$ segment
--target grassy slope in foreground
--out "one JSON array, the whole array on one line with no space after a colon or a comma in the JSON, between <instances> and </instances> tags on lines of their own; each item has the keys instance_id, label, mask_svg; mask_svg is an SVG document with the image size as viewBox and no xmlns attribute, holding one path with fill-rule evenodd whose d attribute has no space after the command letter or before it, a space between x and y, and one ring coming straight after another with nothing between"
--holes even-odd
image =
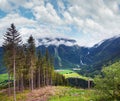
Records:
<instances>
[{"instance_id":1,"label":"grassy slope in foreground","mask_svg":"<svg viewBox=\"0 0 120 101\"><path fill-rule=\"evenodd\" d=\"M79 89L68 87L58 87L60 86L56 87L56 89L59 90L55 93L57 94L53 96L48 100L51 101L95 101L94 98L94 90L91 90Z\"/></svg>"},{"instance_id":2,"label":"grassy slope in foreground","mask_svg":"<svg viewBox=\"0 0 120 101\"><path fill-rule=\"evenodd\" d=\"M96 101L94 100L95 98L94 94L95 94L94 90L92 90L78 89L69 87L57 86L47 86L49 87L44 87L39 89L35 89L33 92L29 91L21 92L22 93L17 93L17 101ZM6 94L2 92L0 92L0 101L13 101L13 96L8 97L7 94Z\"/></svg>"},{"instance_id":3,"label":"grassy slope in foreground","mask_svg":"<svg viewBox=\"0 0 120 101\"><path fill-rule=\"evenodd\" d=\"M80 78L86 80L90 79L86 77L85 77L81 75L80 75L74 71L70 70L56 70L57 72L65 76L65 78Z\"/></svg>"}]
</instances>

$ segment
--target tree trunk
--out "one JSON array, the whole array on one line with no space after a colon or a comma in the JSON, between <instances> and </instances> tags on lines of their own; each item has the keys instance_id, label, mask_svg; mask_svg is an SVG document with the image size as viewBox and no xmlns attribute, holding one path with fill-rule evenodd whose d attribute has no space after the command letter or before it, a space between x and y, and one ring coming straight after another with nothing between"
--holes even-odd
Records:
<instances>
[{"instance_id":1,"label":"tree trunk","mask_svg":"<svg viewBox=\"0 0 120 101\"><path fill-rule=\"evenodd\" d=\"M20 79L21 80L20 87L20 91L24 92L23 91L24 89L24 85L23 81L24 83L23 78L23 74L22 72Z\"/></svg>"},{"instance_id":2,"label":"tree trunk","mask_svg":"<svg viewBox=\"0 0 120 101\"><path fill-rule=\"evenodd\" d=\"M90 82L92 81L88 80L88 89L90 89L91 85L90 87Z\"/></svg>"},{"instance_id":3,"label":"tree trunk","mask_svg":"<svg viewBox=\"0 0 120 101\"><path fill-rule=\"evenodd\" d=\"M18 76L17 80L16 84L17 82L17 89L16 87L17 91L20 91L20 81Z\"/></svg>"},{"instance_id":4,"label":"tree trunk","mask_svg":"<svg viewBox=\"0 0 120 101\"><path fill-rule=\"evenodd\" d=\"M33 69L32 67L31 74L31 88L32 92L34 88L33 82L34 84L33 77Z\"/></svg>"},{"instance_id":5,"label":"tree trunk","mask_svg":"<svg viewBox=\"0 0 120 101\"><path fill-rule=\"evenodd\" d=\"M15 68L16 70L15 63L15 49L13 52L13 66L14 78L14 101L16 101L16 72Z\"/></svg>"},{"instance_id":6,"label":"tree trunk","mask_svg":"<svg viewBox=\"0 0 120 101\"><path fill-rule=\"evenodd\" d=\"M49 73L47 69L46 71L46 84L48 87L49 83L49 75L48 77Z\"/></svg>"},{"instance_id":7,"label":"tree trunk","mask_svg":"<svg viewBox=\"0 0 120 101\"><path fill-rule=\"evenodd\" d=\"M51 70L50 77L50 85L52 85L52 72Z\"/></svg>"},{"instance_id":8,"label":"tree trunk","mask_svg":"<svg viewBox=\"0 0 120 101\"><path fill-rule=\"evenodd\" d=\"M31 79L29 77L29 88L31 91Z\"/></svg>"},{"instance_id":9,"label":"tree trunk","mask_svg":"<svg viewBox=\"0 0 120 101\"><path fill-rule=\"evenodd\" d=\"M39 66L38 73L38 86L40 89L40 68Z\"/></svg>"},{"instance_id":10,"label":"tree trunk","mask_svg":"<svg viewBox=\"0 0 120 101\"><path fill-rule=\"evenodd\" d=\"M8 96L10 96L11 92L11 91L10 82L11 84L10 79L10 74L8 70Z\"/></svg>"},{"instance_id":11,"label":"tree trunk","mask_svg":"<svg viewBox=\"0 0 120 101\"><path fill-rule=\"evenodd\" d=\"M34 73L33 74L33 88L36 88L37 87L36 83L37 85L36 81L37 83L37 78L36 80L37 76L37 72L36 72Z\"/></svg>"},{"instance_id":12,"label":"tree trunk","mask_svg":"<svg viewBox=\"0 0 120 101\"><path fill-rule=\"evenodd\" d=\"M43 79L44 77L43 82L44 87L46 84L46 71L45 73L46 70L44 68L43 72L44 70Z\"/></svg>"}]
</instances>

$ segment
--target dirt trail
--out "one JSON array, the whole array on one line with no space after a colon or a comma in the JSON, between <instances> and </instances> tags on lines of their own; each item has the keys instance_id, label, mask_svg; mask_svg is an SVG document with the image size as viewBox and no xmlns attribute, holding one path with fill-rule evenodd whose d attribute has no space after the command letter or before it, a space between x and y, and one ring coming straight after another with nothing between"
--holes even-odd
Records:
<instances>
[{"instance_id":1,"label":"dirt trail","mask_svg":"<svg viewBox=\"0 0 120 101\"><path fill-rule=\"evenodd\" d=\"M55 95L55 87L49 86L48 87L44 87L39 89L37 89L29 93L28 94L26 100L27 101L47 101L51 95Z\"/></svg>"}]
</instances>

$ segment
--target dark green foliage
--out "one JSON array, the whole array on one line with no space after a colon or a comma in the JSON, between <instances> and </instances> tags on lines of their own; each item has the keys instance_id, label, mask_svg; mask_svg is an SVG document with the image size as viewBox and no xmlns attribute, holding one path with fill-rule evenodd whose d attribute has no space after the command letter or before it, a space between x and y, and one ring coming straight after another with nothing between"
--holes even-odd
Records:
<instances>
[{"instance_id":1,"label":"dark green foliage","mask_svg":"<svg viewBox=\"0 0 120 101\"><path fill-rule=\"evenodd\" d=\"M67 78L66 80L64 76L56 72L55 71L53 78L53 85L57 86L58 85L62 85L66 86L69 85L68 82Z\"/></svg>"},{"instance_id":2,"label":"dark green foliage","mask_svg":"<svg viewBox=\"0 0 120 101\"><path fill-rule=\"evenodd\" d=\"M120 100L120 62L117 62L107 67L104 67L102 71L102 74L98 76L96 76L95 81L95 88L98 90L99 94L100 92L102 96L103 94L103 98L108 98L112 99L109 101L114 100L114 101L116 100Z\"/></svg>"},{"instance_id":3,"label":"dark green foliage","mask_svg":"<svg viewBox=\"0 0 120 101\"><path fill-rule=\"evenodd\" d=\"M45 54L44 56L41 56L41 53L42 52L38 51L38 60L37 64L38 68L37 66L38 70L38 72L37 72L40 77L41 77L40 80L41 81L37 80L40 82L39 84L42 86L49 85L65 85L66 83L66 81L64 77L62 76L64 75L61 75L55 72L54 71L53 57L51 56L50 55L48 49L46 49ZM40 75L39 73L40 71Z\"/></svg>"},{"instance_id":4,"label":"dark green foliage","mask_svg":"<svg viewBox=\"0 0 120 101\"><path fill-rule=\"evenodd\" d=\"M88 81L84 79L78 78L67 78L68 81L70 86L82 88L88 88ZM90 81L90 87L92 88L94 86L94 82L92 81Z\"/></svg>"},{"instance_id":5,"label":"dark green foliage","mask_svg":"<svg viewBox=\"0 0 120 101\"><path fill-rule=\"evenodd\" d=\"M28 49L31 55L35 55L35 41L33 37L31 35L28 40Z\"/></svg>"},{"instance_id":6,"label":"dark green foliage","mask_svg":"<svg viewBox=\"0 0 120 101\"><path fill-rule=\"evenodd\" d=\"M31 35L28 40L28 44L27 51L28 49L27 53L28 51L29 62L28 60L29 68L29 77L30 87L32 91L34 88L34 72L36 67L35 66L36 62L35 49L35 42L33 37Z\"/></svg>"}]
</instances>

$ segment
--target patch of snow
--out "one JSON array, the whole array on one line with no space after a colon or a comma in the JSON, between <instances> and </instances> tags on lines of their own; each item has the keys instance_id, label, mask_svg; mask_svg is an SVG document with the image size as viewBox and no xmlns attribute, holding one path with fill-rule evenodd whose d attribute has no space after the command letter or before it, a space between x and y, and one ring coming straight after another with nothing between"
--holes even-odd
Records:
<instances>
[{"instance_id":1,"label":"patch of snow","mask_svg":"<svg viewBox=\"0 0 120 101\"><path fill-rule=\"evenodd\" d=\"M100 46L105 40L100 41L98 44L96 44L92 47L96 48Z\"/></svg>"}]
</instances>

